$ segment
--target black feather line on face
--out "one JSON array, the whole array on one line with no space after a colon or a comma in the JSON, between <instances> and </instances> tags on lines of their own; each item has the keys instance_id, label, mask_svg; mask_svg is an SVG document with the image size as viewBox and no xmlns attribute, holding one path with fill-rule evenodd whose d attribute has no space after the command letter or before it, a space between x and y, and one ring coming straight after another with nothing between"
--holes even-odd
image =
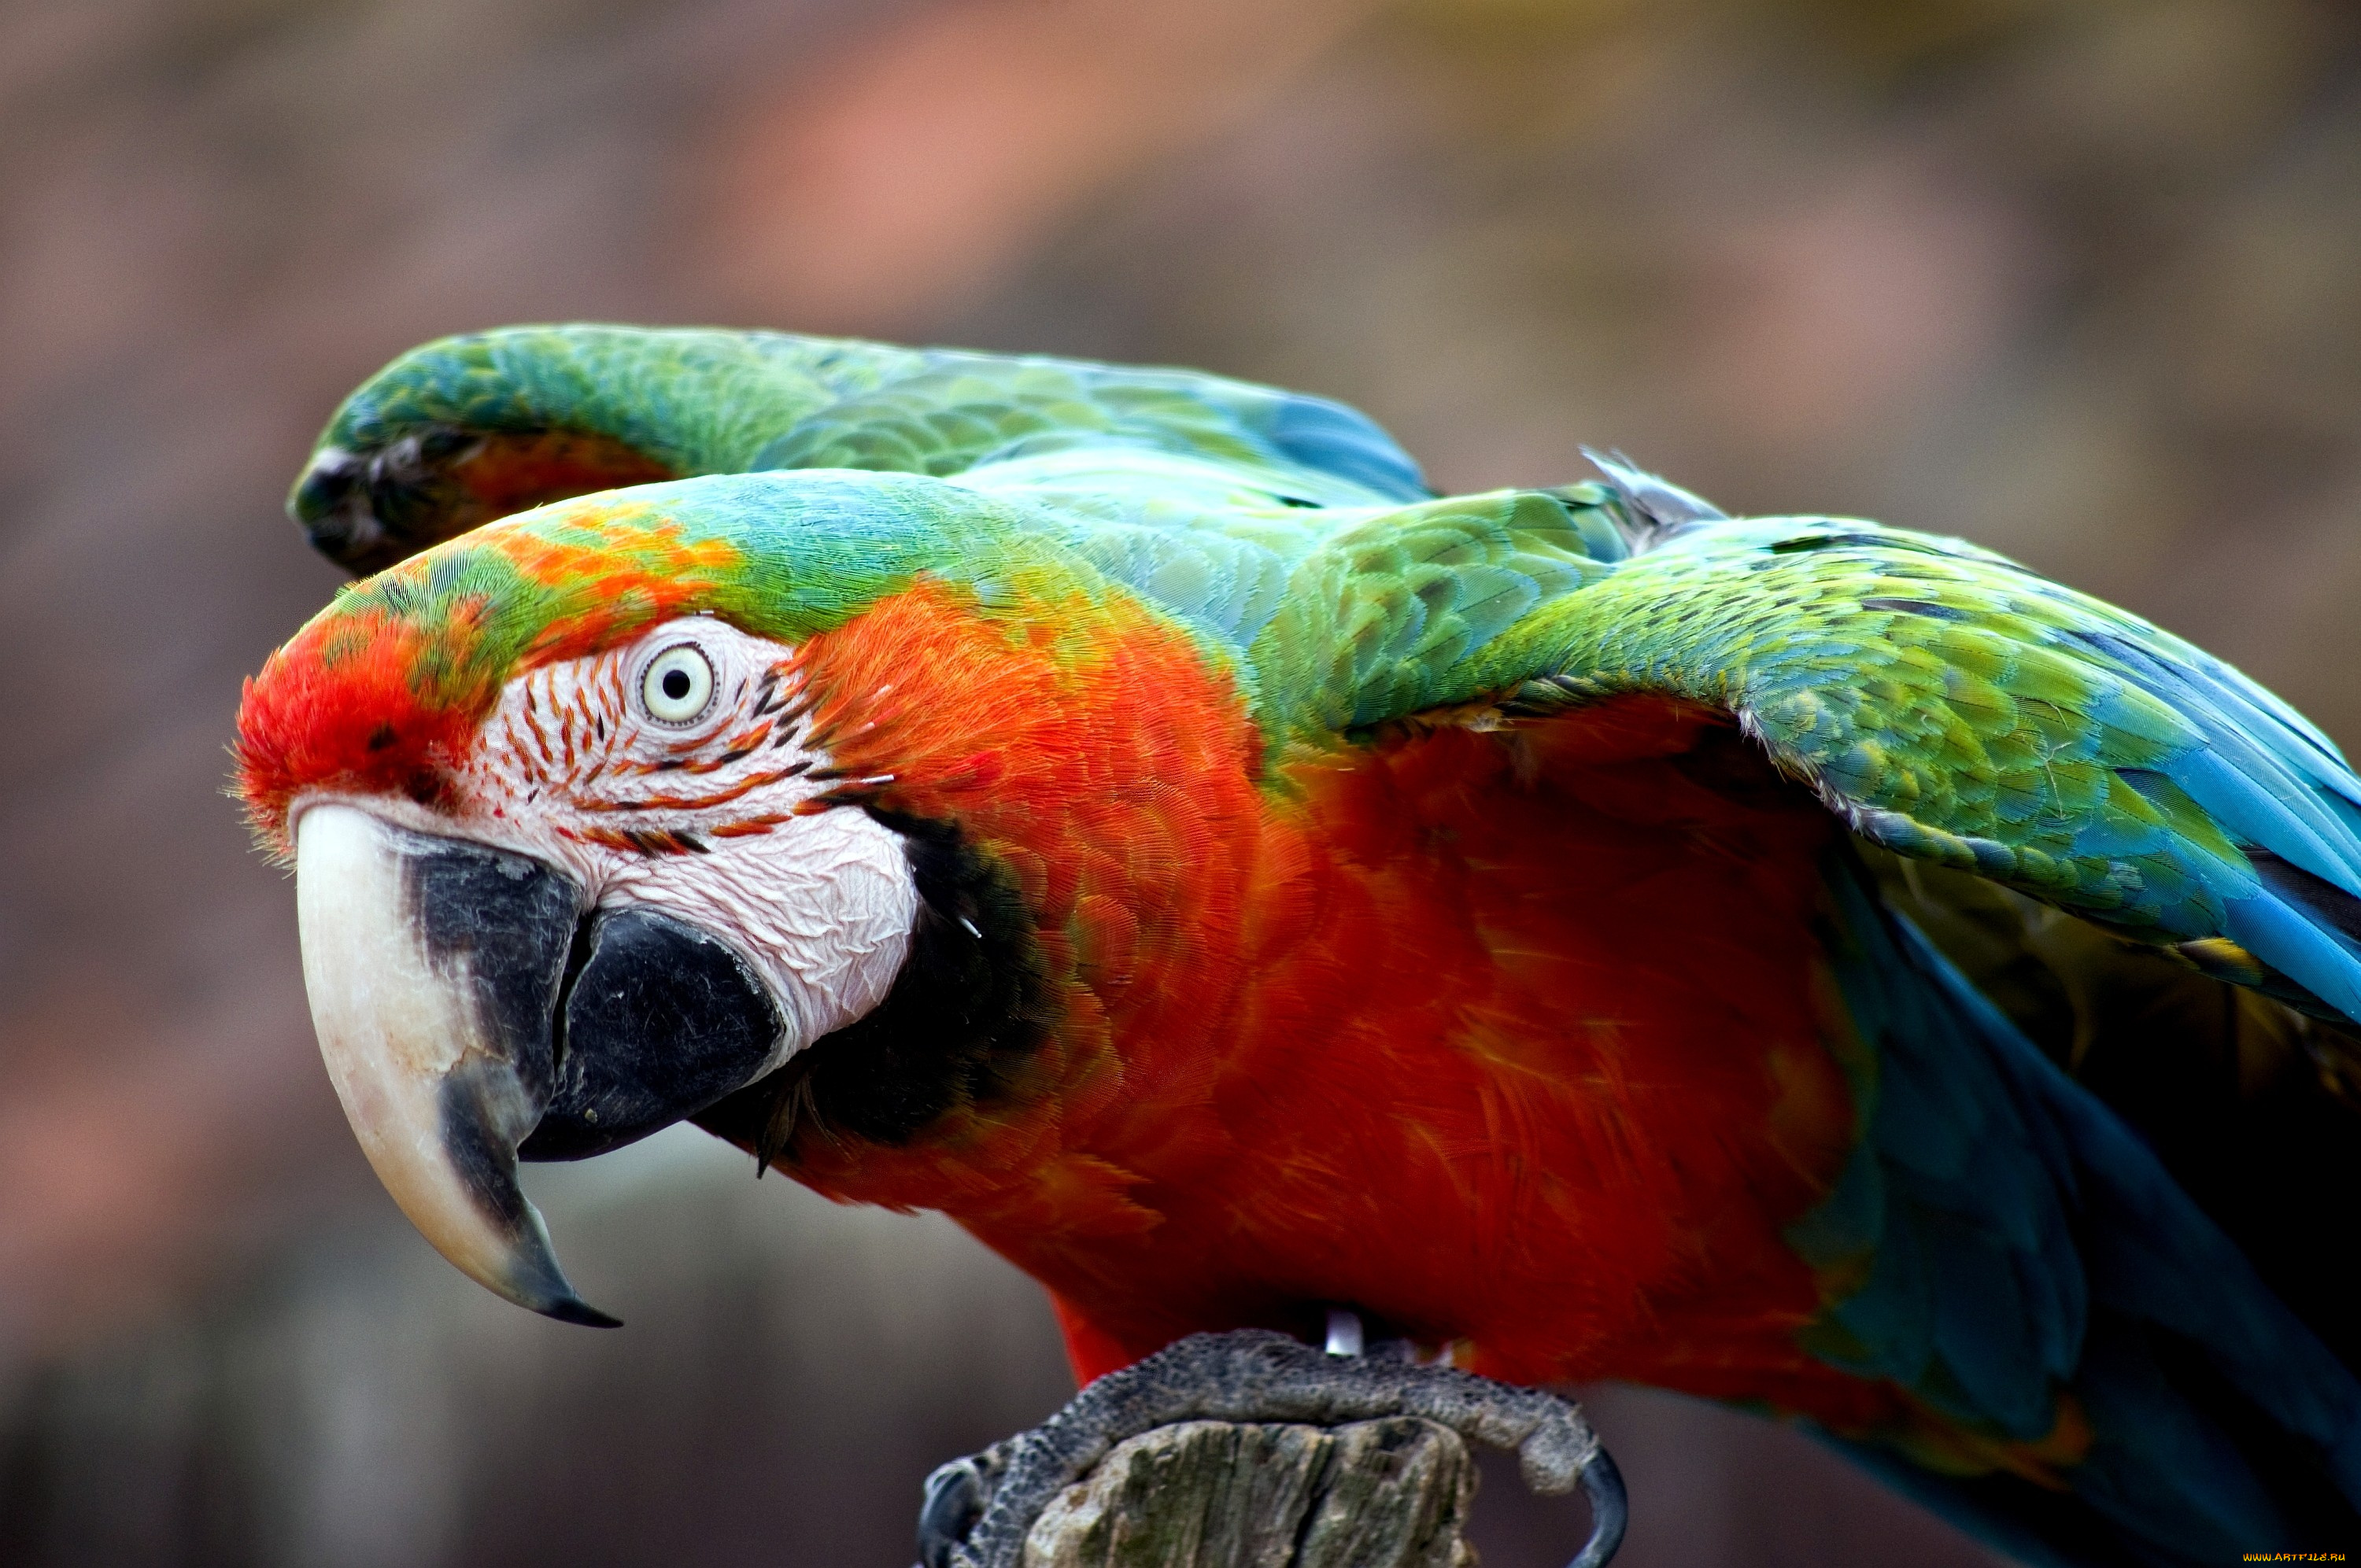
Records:
<instances>
[{"instance_id":1,"label":"black feather line on face","mask_svg":"<svg viewBox=\"0 0 2361 1568\"><path fill-rule=\"evenodd\" d=\"M900 834L920 901L908 955L884 1001L860 1020L820 1039L783 1067L695 1118L707 1130L755 1150L762 1164L795 1164L797 1144L809 1136L904 1146L954 1112L1006 1099L1020 1070L1047 1037L1055 1021L1051 992L1033 941L1032 920L1008 869L970 845L954 827L872 807L872 817Z\"/></svg>"}]
</instances>

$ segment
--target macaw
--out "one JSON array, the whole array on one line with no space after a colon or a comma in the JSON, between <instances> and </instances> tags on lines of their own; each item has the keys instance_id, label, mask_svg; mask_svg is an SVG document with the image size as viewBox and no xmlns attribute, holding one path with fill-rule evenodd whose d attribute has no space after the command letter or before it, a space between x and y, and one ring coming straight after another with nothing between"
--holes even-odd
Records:
<instances>
[{"instance_id":1,"label":"macaw","mask_svg":"<svg viewBox=\"0 0 2361 1568\"><path fill-rule=\"evenodd\" d=\"M2027 1563L2161 1565L2361 1541L2355 1198L2361 1149L2361 783L2322 731L2238 672L2145 621L1969 543L1839 517L1736 518L1614 457L1568 486L1442 497L1377 424L1338 403L1200 374L742 332L557 326L457 336L401 356L335 414L291 502L316 545L362 573L247 683L236 741L238 787L261 841L294 865L304 976L324 1058L363 1148L401 1207L460 1269L527 1308L590 1323L518 1181L517 1160L584 1158L686 1118L835 1200L944 1212L1046 1286L1083 1378L1204 1329L1315 1331L1334 1306L1500 1380L1632 1379L1792 1420Z\"/></svg>"}]
</instances>

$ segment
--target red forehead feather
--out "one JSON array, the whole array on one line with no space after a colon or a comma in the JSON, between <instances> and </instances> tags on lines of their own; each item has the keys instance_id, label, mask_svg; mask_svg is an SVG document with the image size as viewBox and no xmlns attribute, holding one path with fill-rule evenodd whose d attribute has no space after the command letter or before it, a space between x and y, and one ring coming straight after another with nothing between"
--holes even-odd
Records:
<instances>
[{"instance_id":1,"label":"red forehead feather","mask_svg":"<svg viewBox=\"0 0 2361 1568\"><path fill-rule=\"evenodd\" d=\"M258 832L284 851L288 808L296 793L309 789L404 795L426 804L439 797L445 763L463 751L476 715L462 707L428 706L412 687L412 672L426 640L415 625L379 615L353 620L316 621L269 658L260 674L246 682L238 720L236 789Z\"/></svg>"},{"instance_id":2,"label":"red forehead feather","mask_svg":"<svg viewBox=\"0 0 2361 1568\"><path fill-rule=\"evenodd\" d=\"M681 523L642 502L592 497L488 526L401 564L349 591L275 654L246 688L238 722L238 791L259 834L284 851L288 805L302 790L403 795L425 804L442 799L449 766L459 759L502 681L523 668L590 652L646 624L700 606L740 558L728 541L693 536Z\"/></svg>"}]
</instances>

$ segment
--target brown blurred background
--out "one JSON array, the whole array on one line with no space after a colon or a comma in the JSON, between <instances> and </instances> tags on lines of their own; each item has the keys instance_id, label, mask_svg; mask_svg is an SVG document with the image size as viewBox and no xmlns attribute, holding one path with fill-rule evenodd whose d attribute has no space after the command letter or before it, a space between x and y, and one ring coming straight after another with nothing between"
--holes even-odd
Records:
<instances>
[{"instance_id":1,"label":"brown blurred background","mask_svg":"<svg viewBox=\"0 0 2361 1568\"><path fill-rule=\"evenodd\" d=\"M221 787L238 681L335 586L279 513L283 488L337 397L399 349L441 333L529 319L725 322L1199 366L1347 398L1395 428L1446 488L1570 479L1580 443L1619 446L1737 510L1859 512L1973 537L2151 616L2235 660L2351 742L2361 719L2361 13L2327 0L0 0L0 652L11 743L0 754L0 1563L53 1564L907 1563L917 1481L931 1464L1046 1415L1069 1387L1033 1288L942 1222L834 1209L687 1132L535 1182L577 1281L631 1326L603 1337L529 1318L464 1282L402 1226L355 1152L312 1051L286 881L252 853ZM1594 1405L1633 1486L1629 1568L1988 1563L1794 1433L1668 1397L1608 1388ZM1582 1532L1578 1508L1531 1506L1496 1472L1479 1536L1493 1568L1560 1563Z\"/></svg>"}]
</instances>

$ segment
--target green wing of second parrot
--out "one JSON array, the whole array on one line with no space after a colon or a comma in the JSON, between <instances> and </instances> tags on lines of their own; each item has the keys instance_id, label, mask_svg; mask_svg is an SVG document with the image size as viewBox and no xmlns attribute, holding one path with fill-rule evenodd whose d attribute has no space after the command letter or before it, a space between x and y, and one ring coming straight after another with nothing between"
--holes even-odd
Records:
<instances>
[{"instance_id":1,"label":"green wing of second parrot","mask_svg":"<svg viewBox=\"0 0 2361 1568\"><path fill-rule=\"evenodd\" d=\"M402 355L340 407L296 487L290 506L317 548L357 574L373 571L498 516L577 494L664 478L789 468L837 468L949 477L992 466L1008 479L1078 493L1104 494L1109 462L1143 470L1132 491L1188 494L1198 515L1230 506L1283 510L1396 504L1428 495L1418 467L1366 416L1334 402L1185 370L1138 368L752 332L573 325L511 328L439 340Z\"/></svg>"}]
</instances>

